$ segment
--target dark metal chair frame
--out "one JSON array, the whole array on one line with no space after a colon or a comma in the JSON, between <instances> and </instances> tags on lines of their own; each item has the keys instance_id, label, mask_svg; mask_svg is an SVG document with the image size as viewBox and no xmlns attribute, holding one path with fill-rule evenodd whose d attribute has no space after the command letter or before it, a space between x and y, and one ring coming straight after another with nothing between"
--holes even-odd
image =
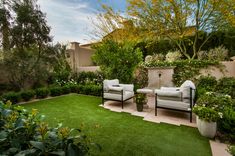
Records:
<instances>
[{"instance_id":1,"label":"dark metal chair frame","mask_svg":"<svg viewBox=\"0 0 235 156\"><path fill-rule=\"evenodd\" d=\"M123 103L122 104L122 110L124 107L124 102L133 98L134 96L131 97L125 100L123 100L124 90L118 91L114 91L118 93L115 93L120 95L121 93L121 100L110 99L108 98L104 98L104 95L105 91L103 87L103 83L102 86L102 104L104 105L105 100L116 101ZM108 93L107 91L106 93ZM114 92L113 94L115 94Z\"/></svg>"},{"instance_id":2,"label":"dark metal chair frame","mask_svg":"<svg viewBox=\"0 0 235 156\"><path fill-rule=\"evenodd\" d=\"M194 90L194 94L196 90L195 89L191 88L190 89L190 107L191 109L187 111L188 110L183 110L170 108L166 107L160 106L157 105L157 94L155 94L155 116L157 116L157 108L165 109L177 111L184 112L186 112L190 114L190 122L192 122L192 110L195 103L194 104L194 99L192 98L193 94L192 96L192 91ZM183 99L181 95L181 101Z\"/></svg>"}]
</instances>

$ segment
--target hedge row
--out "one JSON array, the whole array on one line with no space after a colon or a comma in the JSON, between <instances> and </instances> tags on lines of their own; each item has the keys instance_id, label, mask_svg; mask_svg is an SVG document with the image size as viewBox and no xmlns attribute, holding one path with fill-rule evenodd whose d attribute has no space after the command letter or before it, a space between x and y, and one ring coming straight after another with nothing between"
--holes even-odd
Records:
<instances>
[{"instance_id":1,"label":"hedge row","mask_svg":"<svg viewBox=\"0 0 235 156\"><path fill-rule=\"evenodd\" d=\"M102 90L101 86L95 85L69 85L65 86L57 86L46 88L40 88L33 90L29 90L18 92L10 92L6 93L1 96L1 100L6 102L6 101L10 100L11 102L15 104L22 101L28 101L35 98L40 99L45 98L49 96L58 96L71 93L77 93L81 94L97 96L101 96L101 90Z\"/></svg>"}]
</instances>

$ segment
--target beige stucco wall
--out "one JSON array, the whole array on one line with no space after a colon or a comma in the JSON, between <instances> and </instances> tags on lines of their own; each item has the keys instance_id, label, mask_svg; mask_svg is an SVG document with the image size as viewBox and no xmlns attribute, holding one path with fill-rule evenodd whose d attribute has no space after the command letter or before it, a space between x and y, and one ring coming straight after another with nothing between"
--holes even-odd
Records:
<instances>
[{"instance_id":1,"label":"beige stucco wall","mask_svg":"<svg viewBox=\"0 0 235 156\"><path fill-rule=\"evenodd\" d=\"M77 72L81 71L80 69L81 67L85 67L94 66L94 64L91 58L94 53L94 50L91 49L90 45L81 45L80 47L79 43L75 42L71 42L70 46L67 50L68 55L69 57L67 59L72 69L72 71Z\"/></svg>"},{"instance_id":2,"label":"beige stucco wall","mask_svg":"<svg viewBox=\"0 0 235 156\"><path fill-rule=\"evenodd\" d=\"M173 68L148 68L148 88L158 88L162 86L174 86L173 81L172 83L174 71ZM223 77L235 77L235 61L225 61L220 63L224 66L222 72L221 70L217 68L212 66L206 69L201 69L200 71L200 75L197 76L203 75L207 76L208 75L214 76L218 79L222 78ZM161 77L159 77L159 73L161 73Z\"/></svg>"},{"instance_id":3,"label":"beige stucco wall","mask_svg":"<svg viewBox=\"0 0 235 156\"><path fill-rule=\"evenodd\" d=\"M164 68L148 68L148 88L160 88L162 86L166 86L171 87L169 86L174 86L173 81L172 83L174 71L174 67L170 67L166 68L166 67Z\"/></svg>"},{"instance_id":4,"label":"beige stucco wall","mask_svg":"<svg viewBox=\"0 0 235 156\"><path fill-rule=\"evenodd\" d=\"M222 62L221 62L223 66L224 66L222 72L221 70L217 68L212 66L206 69L204 69L200 70L201 75L205 75L205 76L209 75L214 76L218 79L219 79L223 77L235 77L235 61L224 61Z\"/></svg>"},{"instance_id":5,"label":"beige stucco wall","mask_svg":"<svg viewBox=\"0 0 235 156\"><path fill-rule=\"evenodd\" d=\"M91 58L94 53L94 49L93 51L90 47L79 47L78 52L77 50L78 54L79 64L80 67L87 66L93 66L94 64Z\"/></svg>"}]
</instances>

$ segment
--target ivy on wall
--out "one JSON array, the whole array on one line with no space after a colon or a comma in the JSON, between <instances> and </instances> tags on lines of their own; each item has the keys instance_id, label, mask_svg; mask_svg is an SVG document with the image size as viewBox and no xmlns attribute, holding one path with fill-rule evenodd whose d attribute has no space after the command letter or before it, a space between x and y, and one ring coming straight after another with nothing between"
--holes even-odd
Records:
<instances>
[{"instance_id":1,"label":"ivy on wall","mask_svg":"<svg viewBox=\"0 0 235 156\"><path fill-rule=\"evenodd\" d=\"M223 72L223 66L219 61L205 60L180 60L178 61L173 62L159 61L153 61L145 63L144 62L144 66L147 68L156 67L175 67L174 69L173 82L176 86L180 86L185 80L195 80L195 77L199 75L201 69L207 68L210 66L214 66L218 68Z\"/></svg>"}]
</instances>

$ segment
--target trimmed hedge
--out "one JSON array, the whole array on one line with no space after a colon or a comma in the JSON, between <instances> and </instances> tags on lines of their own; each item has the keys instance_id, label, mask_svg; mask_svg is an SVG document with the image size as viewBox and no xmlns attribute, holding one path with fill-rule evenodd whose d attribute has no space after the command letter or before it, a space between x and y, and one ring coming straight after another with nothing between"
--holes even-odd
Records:
<instances>
[{"instance_id":1,"label":"trimmed hedge","mask_svg":"<svg viewBox=\"0 0 235 156\"><path fill-rule=\"evenodd\" d=\"M2 95L2 100L5 102L9 100L10 101L14 104L18 103L21 99L21 94L18 92L9 92Z\"/></svg>"},{"instance_id":2,"label":"trimmed hedge","mask_svg":"<svg viewBox=\"0 0 235 156\"><path fill-rule=\"evenodd\" d=\"M63 92L62 87L52 87L54 88L50 88L50 95L53 96L58 96L63 94Z\"/></svg>"},{"instance_id":3,"label":"trimmed hedge","mask_svg":"<svg viewBox=\"0 0 235 156\"><path fill-rule=\"evenodd\" d=\"M59 96L65 94L73 93L77 93L81 94L97 96L101 96L102 88L100 85L91 85L93 84L85 85L81 85L69 84L71 85L61 86L55 86L48 88L39 88L35 90L30 90L19 92L10 92L6 93L1 96L2 101L6 101L5 102L9 100L14 104L15 104L21 101L28 101L36 97L37 98L45 98L50 95L51 96Z\"/></svg>"},{"instance_id":4,"label":"trimmed hedge","mask_svg":"<svg viewBox=\"0 0 235 156\"><path fill-rule=\"evenodd\" d=\"M70 86L66 85L68 86L64 86L61 88L62 94L68 94L72 91L71 90Z\"/></svg>"},{"instance_id":5,"label":"trimmed hedge","mask_svg":"<svg viewBox=\"0 0 235 156\"><path fill-rule=\"evenodd\" d=\"M50 92L48 88L39 88L35 90L36 94L36 97L39 98L46 98L49 94Z\"/></svg>"},{"instance_id":6,"label":"trimmed hedge","mask_svg":"<svg viewBox=\"0 0 235 156\"><path fill-rule=\"evenodd\" d=\"M35 94L36 94L35 91L31 90L27 90L29 91L23 91L19 94L21 94L21 98L25 101L29 101L29 100L34 98Z\"/></svg>"},{"instance_id":7,"label":"trimmed hedge","mask_svg":"<svg viewBox=\"0 0 235 156\"><path fill-rule=\"evenodd\" d=\"M93 85L86 85L84 86L80 86L80 92L78 93L82 94L89 95L97 96L101 96L102 88L101 86Z\"/></svg>"}]
</instances>

